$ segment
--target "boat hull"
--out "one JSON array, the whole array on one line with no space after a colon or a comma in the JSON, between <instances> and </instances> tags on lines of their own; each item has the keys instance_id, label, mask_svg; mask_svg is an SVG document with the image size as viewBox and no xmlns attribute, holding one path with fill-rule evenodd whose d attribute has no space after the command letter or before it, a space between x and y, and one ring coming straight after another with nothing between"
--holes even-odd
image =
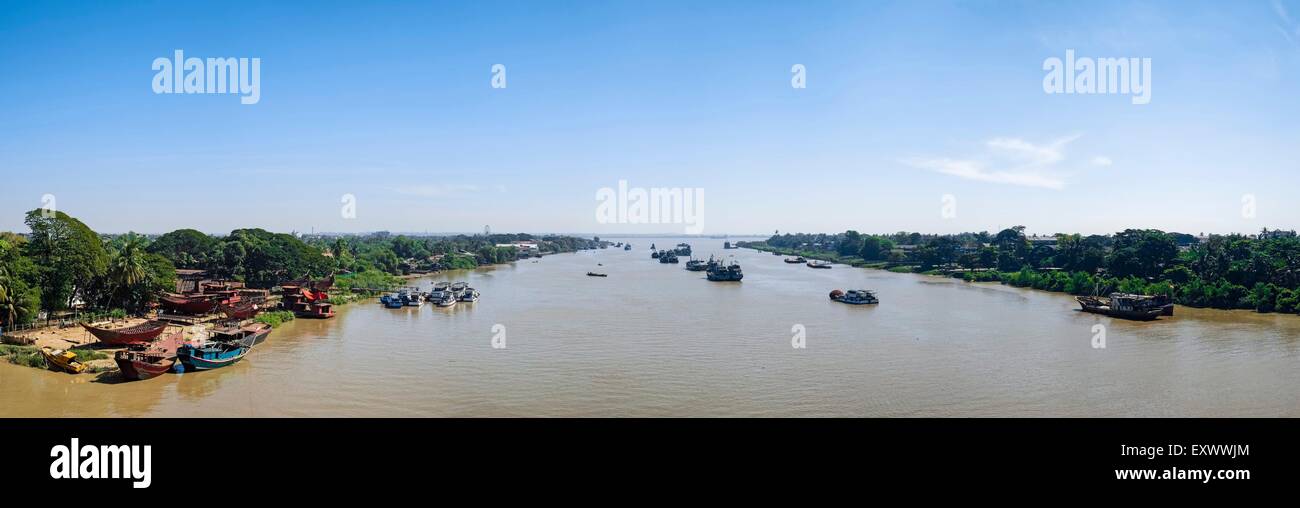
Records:
<instances>
[{"instance_id":1,"label":"boat hull","mask_svg":"<svg viewBox=\"0 0 1300 508\"><path fill-rule=\"evenodd\" d=\"M183 349L173 368L179 372L183 372L189 370L211 370L235 364L244 358L251 349L243 346L229 354L216 358L205 358L197 357L187 353Z\"/></svg>"},{"instance_id":2,"label":"boat hull","mask_svg":"<svg viewBox=\"0 0 1300 508\"><path fill-rule=\"evenodd\" d=\"M166 323L155 321L151 321L137 326L115 330L94 327L82 322L81 326L103 343L114 345L121 345L151 341L158 337L166 328Z\"/></svg>"},{"instance_id":3,"label":"boat hull","mask_svg":"<svg viewBox=\"0 0 1300 508\"><path fill-rule=\"evenodd\" d=\"M139 360L133 360L119 356L115 360L124 378L136 380L147 380L158 376L173 369L176 359L173 357L154 362Z\"/></svg>"}]
</instances>

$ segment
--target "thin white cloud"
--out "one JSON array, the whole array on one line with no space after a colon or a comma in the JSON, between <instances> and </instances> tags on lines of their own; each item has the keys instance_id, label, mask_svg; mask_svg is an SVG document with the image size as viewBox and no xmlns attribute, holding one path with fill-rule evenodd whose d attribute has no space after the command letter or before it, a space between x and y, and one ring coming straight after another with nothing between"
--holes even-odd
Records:
<instances>
[{"instance_id":1,"label":"thin white cloud","mask_svg":"<svg viewBox=\"0 0 1300 508\"><path fill-rule=\"evenodd\" d=\"M394 192L401 194L424 197L444 197L462 193L471 193L480 191L479 186L470 184L431 184L427 185L418 185L393 188Z\"/></svg>"},{"instance_id":2,"label":"thin white cloud","mask_svg":"<svg viewBox=\"0 0 1300 508\"><path fill-rule=\"evenodd\" d=\"M1113 160L1108 157L1104 156L1097 156L1092 159L1092 164L1096 166L1107 167L1113 165Z\"/></svg>"},{"instance_id":3,"label":"thin white cloud","mask_svg":"<svg viewBox=\"0 0 1300 508\"><path fill-rule=\"evenodd\" d=\"M1066 160L1064 149L1067 145L1082 136L1077 134L1056 139L1046 144L1036 144L1020 138L1004 137L993 138L985 143L986 153L970 158L928 157L903 159L903 163L913 167L970 180L1057 190L1065 188L1065 181L1057 167Z\"/></svg>"},{"instance_id":4,"label":"thin white cloud","mask_svg":"<svg viewBox=\"0 0 1300 508\"><path fill-rule=\"evenodd\" d=\"M1296 45L1296 39L1300 34L1300 23L1298 23L1291 17L1284 4L1279 0L1272 0L1272 6L1279 19L1280 25L1277 27L1279 31L1288 42Z\"/></svg>"}]
</instances>

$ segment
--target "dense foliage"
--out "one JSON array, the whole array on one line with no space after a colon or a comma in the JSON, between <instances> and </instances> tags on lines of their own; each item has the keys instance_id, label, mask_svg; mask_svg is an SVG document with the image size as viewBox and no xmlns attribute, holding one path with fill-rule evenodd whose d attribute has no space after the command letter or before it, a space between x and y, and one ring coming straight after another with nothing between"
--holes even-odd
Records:
<instances>
[{"instance_id":1,"label":"dense foliage","mask_svg":"<svg viewBox=\"0 0 1300 508\"><path fill-rule=\"evenodd\" d=\"M1171 295L1180 304L1199 307L1251 308L1261 312L1300 312L1300 240L1294 231L1264 230L1258 235L1213 235L1203 238L1151 229L1129 229L1110 235L1057 234L1047 240L1027 238L1021 225L992 234L985 232L935 236L904 232L882 235L869 235L851 231L840 234L779 234L754 246L855 264L882 262L881 267L907 267L906 271L948 271L973 281L998 281L1010 285L1079 294L1122 292Z\"/></svg>"}]
</instances>

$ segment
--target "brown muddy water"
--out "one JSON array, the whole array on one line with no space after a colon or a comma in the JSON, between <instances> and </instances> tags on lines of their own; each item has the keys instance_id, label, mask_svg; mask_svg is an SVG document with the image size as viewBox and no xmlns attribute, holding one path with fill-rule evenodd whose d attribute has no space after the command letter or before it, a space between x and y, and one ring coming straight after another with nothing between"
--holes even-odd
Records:
<instances>
[{"instance_id":1,"label":"brown muddy water","mask_svg":"<svg viewBox=\"0 0 1300 508\"><path fill-rule=\"evenodd\" d=\"M782 262L781 257L750 250L722 250L722 240L691 240L697 254L734 255L746 271L743 283L708 282L701 273L649 259L651 242L664 249L682 240L634 238L631 252L615 249L560 255L500 267L440 275L419 281L466 280L483 293L481 301L444 310L431 306L387 310L373 300L340 306L335 320L297 320L279 328L241 363L221 370L165 375L149 381L115 383L111 376L70 375L0 364L0 416L872 416L1074 416L1300 416L1300 317L1184 308L1156 322L1127 322L1078 312L1072 297L1002 286L846 267L820 271ZM827 292L840 287L876 289L881 305L851 306L828 301ZM1094 324L1105 325L1106 348L1093 349ZM805 330L806 349L791 348L795 325ZM492 348L495 325L504 327L505 349ZM607 278L586 277L588 270L609 273Z\"/></svg>"}]
</instances>

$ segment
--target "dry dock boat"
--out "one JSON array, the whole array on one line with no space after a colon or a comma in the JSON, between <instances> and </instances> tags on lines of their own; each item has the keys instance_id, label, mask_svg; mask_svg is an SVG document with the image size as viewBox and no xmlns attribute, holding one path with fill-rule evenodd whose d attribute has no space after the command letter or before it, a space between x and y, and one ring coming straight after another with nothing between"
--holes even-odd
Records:
<instances>
[{"instance_id":1,"label":"dry dock boat","mask_svg":"<svg viewBox=\"0 0 1300 508\"><path fill-rule=\"evenodd\" d=\"M182 329L148 344L134 344L127 350L116 352L114 358L124 378L137 380L144 380L153 378L172 369L176 361L177 351L183 342L184 329Z\"/></svg>"},{"instance_id":2,"label":"dry dock boat","mask_svg":"<svg viewBox=\"0 0 1300 508\"><path fill-rule=\"evenodd\" d=\"M263 323L253 323L248 325L225 328L214 330L212 340L224 342L236 343L247 347L251 347L261 343L267 338L272 329L270 325Z\"/></svg>"},{"instance_id":3,"label":"dry dock boat","mask_svg":"<svg viewBox=\"0 0 1300 508\"><path fill-rule=\"evenodd\" d=\"M70 351L42 347L41 351L51 369L77 374L85 372L88 368L85 364L75 361L76 354Z\"/></svg>"},{"instance_id":4,"label":"dry dock boat","mask_svg":"<svg viewBox=\"0 0 1300 508\"><path fill-rule=\"evenodd\" d=\"M1153 296L1118 293L1111 293L1109 297L1081 296L1075 297L1081 306L1081 310L1085 312L1096 313L1118 318L1134 320L1153 320L1166 312L1166 304L1162 304ZM1172 306L1168 306L1168 311L1172 314Z\"/></svg>"},{"instance_id":5,"label":"dry dock boat","mask_svg":"<svg viewBox=\"0 0 1300 508\"><path fill-rule=\"evenodd\" d=\"M150 342L159 336L167 326L165 322L159 321L150 321L129 327L114 329L92 326L81 322L81 326L103 343L114 345L122 345L141 342Z\"/></svg>"}]
</instances>

